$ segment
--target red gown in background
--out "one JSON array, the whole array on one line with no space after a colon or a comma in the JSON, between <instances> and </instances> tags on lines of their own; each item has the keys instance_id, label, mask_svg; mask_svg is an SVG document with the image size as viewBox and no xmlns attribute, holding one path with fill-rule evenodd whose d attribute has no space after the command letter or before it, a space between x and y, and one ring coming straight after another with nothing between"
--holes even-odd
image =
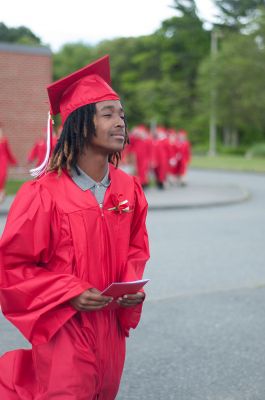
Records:
<instances>
[{"instance_id":1,"label":"red gown in background","mask_svg":"<svg viewBox=\"0 0 265 400\"><path fill-rule=\"evenodd\" d=\"M170 153L169 164L169 172L171 176L177 176L179 171L179 161L182 156L180 152L178 137L177 133L174 129L170 128L172 129L168 129L169 149Z\"/></svg>"},{"instance_id":2,"label":"red gown in background","mask_svg":"<svg viewBox=\"0 0 265 400\"><path fill-rule=\"evenodd\" d=\"M46 144L46 140L45 138L41 138L36 142L30 151L27 160L29 161L27 162L33 163L35 160L36 165L39 166L44 161L46 153L46 148L47 148ZM54 149L58 139L54 134L52 137L52 151Z\"/></svg>"},{"instance_id":3,"label":"red gown in background","mask_svg":"<svg viewBox=\"0 0 265 400\"><path fill-rule=\"evenodd\" d=\"M161 184L165 183L169 169L170 150L169 141L167 136L166 129L161 127L157 127L156 132L156 136L153 142L153 166L157 182L161 183Z\"/></svg>"},{"instance_id":4,"label":"red gown in background","mask_svg":"<svg viewBox=\"0 0 265 400\"><path fill-rule=\"evenodd\" d=\"M35 162L37 164L35 165L40 165L43 161L45 157L46 151L46 140L43 138L36 142L30 151L27 159L29 163L30 161L31 163Z\"/></svg>"},{"instance_id":5,"label":"red gown in background","mask_svg":"<svg viewBox=\"0 0 265 400\"><path fill-rule=\"evenodd\" d=\"M94 196L89 190L83 191L74 182L65 171L59 178L57 173L49 173L38 180L26 183L19 192L11 208L0 245L1 281L0 299L3 313L9 321L15 325L32 344L32 350L16 350L7 353L0 358L0 399L11 400L96 400L111 400L115 398L119 385L125 357L125 336L128 336L130 328L135 328L140 320L142 304L129 309L107 310L88 312L77 312L68 301L90 287L102 290L114 281L128 281L142 278L145 265L149 257L148 240L145 224L147 205L142 189L136 178L130 176L110 165L110 177L111 183L106 192L103 207L100 208ZM120 203L128 199L129 211L123 211Z\"/></svg>"},{"instance_id":6,"label":"red gown in background","mask_svg":"<svg viewBox=\"0 0 265 400\"><path fill-rule=\"evenodd\" d=\"M3 137L3 138L0 139L0 191L4 189L6 181L8 168L9 165L17 165L17 161L12 153L10 149L9 144L7 139Z\"/></svg>"},{"instance_id":7,"label":"red gown in background","mask_svg":"<svg viewBox=\"0 0 265 400\"><path fill-rule=\"evenodd\" d=\"M136 174L138 177L142 186L147 186L149 183L149 171L151 162L152 150L152 140L147 128L143 125L134 128L130 137L130 151L135 154L136 164Z\"/></svg>"},{"instance_id":8,"label":"red gown in background","mask_svg":"<svg viewBox=\"0 0 265 400\"><path fill-rule=\"evenodd\" d=\"M187 172L188 166L191 160L191 146L189 140L187 139L187 135L185 131L179 131L177 135L178 137L176 145L177 147L177 156L178 154L175 174L180 177L183 177Z\"/></svg>"}]
</instances>

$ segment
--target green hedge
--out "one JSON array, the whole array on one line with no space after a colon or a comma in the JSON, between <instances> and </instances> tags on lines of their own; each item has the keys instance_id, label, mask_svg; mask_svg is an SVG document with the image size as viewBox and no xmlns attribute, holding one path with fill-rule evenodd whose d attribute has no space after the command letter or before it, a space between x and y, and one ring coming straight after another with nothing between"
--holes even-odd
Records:
<instances>
[{"instance_id":1,"label":"green hedge","mask_svg":"<svg viewBox=\"0 0 265 400\"><path fill-rule=\"evenodd\" d=\"M247 158L254 158L256 157L265 158L265 143L263 142L259 143L257 143L252 146L247 150L246 155Z\"/></svg>"}]
</instances>

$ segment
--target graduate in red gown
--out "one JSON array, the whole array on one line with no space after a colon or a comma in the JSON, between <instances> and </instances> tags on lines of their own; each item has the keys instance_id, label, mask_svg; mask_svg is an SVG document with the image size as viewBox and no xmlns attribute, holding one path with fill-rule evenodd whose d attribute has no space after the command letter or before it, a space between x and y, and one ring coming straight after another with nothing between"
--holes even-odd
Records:
<instances>
[{"instance_id":1,"label":"graduate in red gown","mask_svg":"<svg viewBox=\"0 0 265 400\"><path fill-rule=\"evenodd\" d=\"M189 139L188 141L187 132L182 129L177 132L176 151L176 156L175 175L177 178L178 183L182 186L185 186L186 184L185 178L187 173L188 167L190 163L191 159L191 145Z\"/></svg>"},{"instance_id":2,"label":"graduate in red gown","mask_svg":"<svg viewBox=\"0 0 265 400\"><path fill-rule=\"evenodd\" d=\"M11 151L8 140L3 134L3 129L1 123L0 124L0 204L4 201L5 195L5 187L8 169L9 164L10 165L17 165L17 161Z\"/></svg>"},{"instance_id":3,"label":"graduate in red gown","mask_svg":"<svg viewBox=\"0 0 265 400\"><path fill-rule=\"evenodd\" d=\"M45 127L43 136L37 140L31 149L28 155L27 159L28 163L34 163L34 161L36 165L39 165L44 161L47 149L46 142L46 136L45 138L46 133L46 129ZM52 136L52 150L54 149L58 139L56 134L54 133Z\"/></svg>"},{"instance_id":4,"label":"graduate in red gown","mask_svg":"<svg viewBox=\"0 0 265 400\"><path fill-rule=\"evenodd\" d=\"M169 143L167 132L165 128L161 126L157 126L155 129L153 143L153 150L152 163L156 180L157 187L160 189L164 189L167 178L169 171L170 148Z\"/></svg>"},{"instance_id":5,"label":"graduate in red gown","mask_svg":"<svg viewBox=\"0 0 265 400\"><path fill-rule=\"evenodd\" d=\"M115 281L121 282L141 279L149 256L147 231L145 223L147 204L141 185L136 178L128 175L116 167L120 154L127 140L124 112L118 96L110 86L109 58L105 56L88 66L49 86L48 91L52 114L62 113L63 129L50 161L48 171L44 167L34 170L42 175L36 180L24 184L12 205L0 245L1 288L0 299L2 310L6 318L19 329L32 345L32 350L16 350L7 353L0 358L0 399L11 400L114 400L118 391L125 357L125 339L131 329L138 325L145 296L143 291L125 295L117 300L118 308L113 310L106 309L112 297L100 295L104 288Z\"/></svg>"},{"instance_id":6,"label":"graduate in red gown","mask_svg":"<svg viewBox=\"0 0 265 400\"><path fill-rule=\"evenodd\" d=\"M132 150L132 147L130 143L127 143L121 154L121 159L119 163L119 168L126 172L130 175L136 175L136 167L135 169L136 164L135 155ZM130 137L130 132L128 132L128 136Z\"/></svg>"},{"instance_id":7,"label":"graduate in red gown","mask_svg":"<svg viewBox=\"0 0 265 400\"><path fill-rule=\"evenodd\" d=\"M143 188L147 187L149 184L149 173L151 161L152 149L152 140L149 131L145 125L140 125L133 128L130 135L130 151L135 155L136 173L138 177Z\"/></svg>"},{"instance_id":8,"label":"graduate in red gown","mask_svg":"<svg viewBox=\"0 0 265 400\"><path fill-rule=\"evenodd\" d=\"M167 131L168 135L169 147L169 154L170 152L169 161L169 171L168 180L170 184L174 184L178 183L179 159L180 161L181 155L179 146L178 135L178 134L176 130L170 127Z\"/></svg>"},{"instance_id":9,"label":"graduate in red gown","mask_svg":"<svg viewBox=\"0 0 265 400\"><path fill-rule=\"evenodd\" d=\"M36 165L40 165L43 161L45 157L46 153L46 139L45 137L41 137L40 139L35 142L32 148L31 148L27 158L28 163L35 163ZM46 128L45 131L46 133Z\"/></svg>"}]
</instances>

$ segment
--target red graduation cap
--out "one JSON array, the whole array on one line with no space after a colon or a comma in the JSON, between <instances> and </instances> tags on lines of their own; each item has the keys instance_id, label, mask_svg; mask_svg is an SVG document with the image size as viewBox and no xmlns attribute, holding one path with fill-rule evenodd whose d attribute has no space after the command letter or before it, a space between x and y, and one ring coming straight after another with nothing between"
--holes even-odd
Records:
<instances>
[{"instance_id":1,"label":"red graduation cap","mask_svg":"<svg viewBox=\"0 0 265 400\"><path fill-rule=\"evenodd\" d=\"M49 160L51 149L52 131L52 127L50 115L55 115L61 112L62 122L63 124L68 116L75 110L82 106L107 100L119 100L118 94L111 88L109 56L108 54L83 68L49 85L47 88L50 104L50 111L47 126L47 149L45 158L41 165L35 168L30 171L31 175L36 177L42 175L45 171Z\"/></svg>"},{"instance_id":2,"label":"red graduation cap","mask_svg":"<svg viewBox=\"0 0 265 400\"><path fill-rule=\"evenodd\" d=\"M50 110L52 115L57 115L60 111L62 119L62 123L64 123L69 114L80 107L88 104L100 102L106 100L119 100L119 96L117 94L111 87L109 56L108 54L83 68L53 83L47 87L48 94L50 102Z\"/></svg>"}]
</instances>

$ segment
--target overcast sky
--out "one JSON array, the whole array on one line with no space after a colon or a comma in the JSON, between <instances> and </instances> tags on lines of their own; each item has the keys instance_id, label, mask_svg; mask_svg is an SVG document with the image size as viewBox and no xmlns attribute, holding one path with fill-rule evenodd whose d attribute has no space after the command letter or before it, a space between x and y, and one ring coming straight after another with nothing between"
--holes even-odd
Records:
<instances>
[{"instance_id":1,"label":"overcast sky","mask_svg":"<svg viewBox=\"0 0 265 400\"><path fill-rule=\"evenodd\" d=\"M104 39L112 39L116 37L122 37L146 35L150 34L160 27L161 22L166 19L176 15L176 11L168 6L173 5L173 0L75 0L71 1L63 0L46 0L42 1L34 0L2 0L0 8L0 21L10 27L17 27L23 25L31 29L34 34L40 37L43 42L50 45L53 51L57 51L65 43L81 41L90 44L95 44ZM202 19L211 20L214 13L214 9L211 0L196 0Z\"/></svg>"}]
</instances>

